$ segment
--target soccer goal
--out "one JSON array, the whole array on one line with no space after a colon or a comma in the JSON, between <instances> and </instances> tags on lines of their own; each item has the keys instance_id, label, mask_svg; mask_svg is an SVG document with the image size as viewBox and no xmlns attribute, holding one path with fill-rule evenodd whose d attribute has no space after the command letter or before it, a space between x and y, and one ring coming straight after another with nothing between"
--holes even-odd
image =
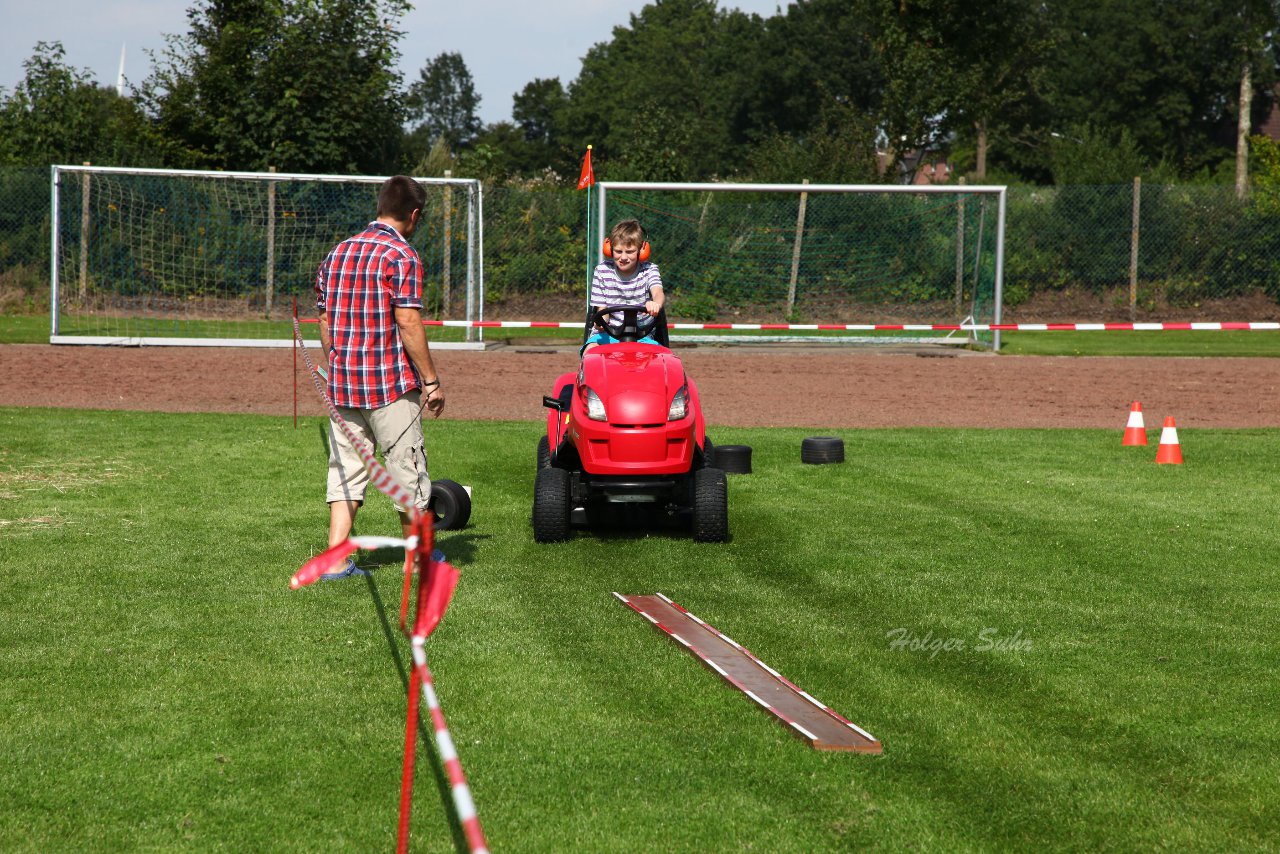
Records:
<instances>
[{"instance_id":1,"label":"soccer goal","mask_svg":"<svg viewBox=\"0 0 1280 854\"><path fill-rule=\"evenodd\" d=\"M999 332L931 328L999 324L1001 312L1006 187L1000 186L930 185L862 185L600 182L597 211L599 235L620 219L635 217L645 226L671 300L670 315L704 322L675 325L675 332L690 341L688 330L732 324L735 330L757 323L789 328L753 331L751 340L789 338L798 333L869 343L931 342L976 343L999 349ZM898 326L918 327L914 329L821 330L818 326Z\"/></svg>"},{"instance_id":2,"label":"soccer goal","mask_svg":"<svg viewBox=\"0 0 1280 854\"><path fill-rule=\"evenodd\" d=\"M51 344L290 346L293 340L292 318L295 306L300 319L315 319L314 281L317 267L335 243L361 230L375 215L378 188L386 177L140 169L55 165L51 171ZM429 193L422 224L411 240L423 260L424 314L483 320L482 188L477 180L419 178ZM446 333L459 340L438 342L433 332L433 346L481 346L471 330ZM302 326L306 339L319 339L315 326Z\"/></svg>"}]
</instances>

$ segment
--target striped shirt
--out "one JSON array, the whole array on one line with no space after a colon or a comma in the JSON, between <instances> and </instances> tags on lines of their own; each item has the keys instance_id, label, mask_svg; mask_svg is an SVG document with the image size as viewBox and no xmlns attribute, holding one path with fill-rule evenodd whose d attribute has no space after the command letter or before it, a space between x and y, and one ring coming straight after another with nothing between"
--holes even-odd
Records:
<instances>
[{"instance_id":1,"label":"striped shirt","mask_svg":"<svg viewBox=\"0 0 1280 854\"><path fill-rule=\"evenodd\" d=\"M335 406L373 410L386 405L419 386L419 380L404 350L394 315L394 307L422 308L422 265L416 250L390 225L374 221L364 231L338 244L319 266L315 286L317 309L326 317L331 338L328 391Z\"/></svg>"},{"instance_id":2,"label":"striped shirt","mask_svg":"<svg viewBox=\"0 0 1280 854\"><path fill-rule=\"evenodd\" d=\"M635 274L631 279L624 280L620 277L613 260L605 260L595 268L591 287L590 304L597 307L608 305L631 305L642 306L651 296L652 287L663 287L657 264L650 262L642 262L638 264ZM642 332L653 325L654 317L642 311L638 314L637 325ZM614 312L610 317L610 326L617 327L624 321L621 312Z\"/></svg>"}]
</instances>

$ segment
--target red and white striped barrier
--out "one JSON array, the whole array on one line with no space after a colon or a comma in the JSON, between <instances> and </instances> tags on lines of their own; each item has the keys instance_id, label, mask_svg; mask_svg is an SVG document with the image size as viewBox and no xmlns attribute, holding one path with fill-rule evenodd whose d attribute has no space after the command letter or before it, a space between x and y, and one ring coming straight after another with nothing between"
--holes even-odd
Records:
<instances>
[{"instance_id":1,"label":"red and white striped barrier","mask_svg":"<svg viewBox=\"0 0 1280 854\"><path fill-rule=\"evenodd\" d=\"M421 691L430 713L438 752L447 774L458 820L464 832L471 854L488 854L487 843L480 824L468 784L435 690L434 683L426 662L424 647L425 638L415 635L412 640L412 652L415 672L421 685Z\"/></svg>"},{"instance_id":2,"label":"red and white striped barrier","mask_svg":"<svg viewBox=\"0 0 1280 854\"><path fill-rule=\"evenodd\" d=\"M373 536L353 536L307 562L291 579L293 589L312 583L357 548L372 549L400 546L415 557L405 570L399 628L410 639L413 661L407 704L405 749L403 759L397 843L397 854L407 854L408 847L419 716L419 686L430 710L440 757L450 780L455 809L472 854L487 854L488 848L463 770L448 730L425 658L425 642L442 617L457 580L457 572L434 548L431 512L423 513L414 505L413 496L396 482L341 417L325 390L321 371L314 365L304 343L296 312L293 321L296 353L301 350L313 383L330 414L331 420L349 439L369 471L373 486L409 511L415 533L405 539ZM416 575L419 584L412 628L406 622L412 583Z\"/></svg>"},{"instance_id":3,"label":"red and white striped barrier","mask_svg":"<svg viewBox=\"0 0 1280 854\"><path fill-rule=\"evenodd\" d=\"M1280 322L1064 322L1060 323L1010 323L988 324L969 323L949 324L870 324L719 323L669 323L667 328L677 331L849 331L853 332L884 331L944 332L1047 331L1280 331ZM423 319L426 326L457 328L566 329L582 330L584 321L480 321ZM313 319L298 319L303 323L319 322Z\"/></svg>"}]
</instances>

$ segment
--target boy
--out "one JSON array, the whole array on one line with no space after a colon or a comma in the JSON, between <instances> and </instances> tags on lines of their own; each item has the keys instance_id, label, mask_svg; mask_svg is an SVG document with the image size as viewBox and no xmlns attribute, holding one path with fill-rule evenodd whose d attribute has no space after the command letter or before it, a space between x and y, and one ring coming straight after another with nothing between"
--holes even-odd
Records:
<instances>
[{"instance_id":1,"label":"boy","mask_svg":"<svg viewBox=\"0 0 1280 854\"><path fill-rule=\"evenodd\" d=\"M647 260L649 247L643 227L633 218L615 224L606 243L606 255L611 256L597 266L594 272L589 301L595 310L608 305L644 305L644 311L638 315L637 324L644 337L639 340L643 343L658 344L650 335L655 322L655 317L665 304L663 288L657 264ZM607 328L598 327L587 339L582 352L599 344L618 343L618 339L609 333ZM621 313L616 312L609 316L609 325L616 327L622 323Z\"/></svg>"}]
</instances>

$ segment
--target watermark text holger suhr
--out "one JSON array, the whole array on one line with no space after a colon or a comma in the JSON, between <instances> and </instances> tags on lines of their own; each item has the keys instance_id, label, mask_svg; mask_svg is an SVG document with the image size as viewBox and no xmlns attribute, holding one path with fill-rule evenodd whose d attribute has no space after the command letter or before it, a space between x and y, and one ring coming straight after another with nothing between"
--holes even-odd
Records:
<instances>
[{"instance_id":1,"label":"watermark text holger suhr","mask_svg":"<svg viewBox=\"0 0 1280 854\"><path fill-rule=\"evenodd\" d=\"M934 636L931 630L921 636L904 627L892 629L886 633L890 649L895 651L928 652L931 660L941 652L1030 652L1033 647L1032 639L1024 637L1020 629L1012 635L1001 635L1000 630L992 627L983 628L977 635L976 642L970 645L966 639L958 637L943 638Z\"/></svg>"}]
</instances>

